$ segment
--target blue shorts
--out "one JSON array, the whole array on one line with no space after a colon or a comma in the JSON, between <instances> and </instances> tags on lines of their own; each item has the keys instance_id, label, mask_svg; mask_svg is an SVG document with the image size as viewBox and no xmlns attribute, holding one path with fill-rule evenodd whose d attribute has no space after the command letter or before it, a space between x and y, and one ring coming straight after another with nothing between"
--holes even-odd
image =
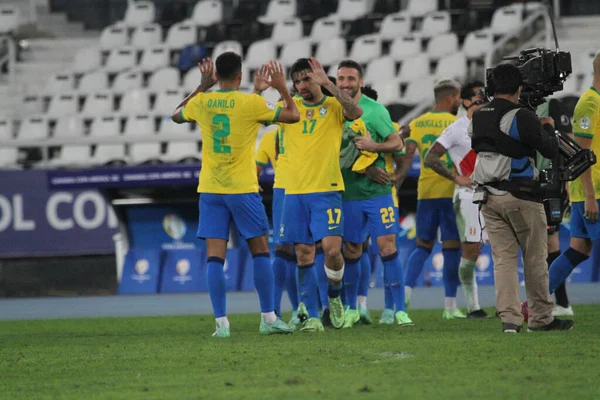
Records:
<instances>
[{"instance_id":1,"label":"blue shorts","mask_svg":"<svg viewBox=\"0 0 600 400\"><path fill-rule=\"evenodd\" d=\"M590 239L594 241L600 239L600 219L593 223L584 218L584 202L572 202L572 210L570 224L570 236L573 237L586 239ZM600 201L598 201L599 207L600 205Z\"/></svg>"},{"instance_id":2,"label":"blue shorts","mask_svg":"<svg viewBox=\"0 0 600 400\"><path fill-rule=\"evenodd\" d=\"M416 218L416 232L418 237L426 241L435 240L437 235L438 228L441 228L441 240L459 240L460 238L456 222L456 217L453 205L453 198L441 198L439 199L424 199L418 200Z\"/></svg>"},{"instance_id":3,"label":"blue shorts","mask_svg":"<svg viewBox=\"0 0 600 400\"><path fill-rule=\"evenodd\" d=\"M199 201L199 224L197 233L197 237L204 239L211 238L229 240L230 226L233 220L238 230L244 239L249 239L266 235L269 233L268 221L264 206L261 197L258 193L236 194L221 194L201 193Z\"/></svg>"},{"instance_id":4,"label":"blue shorts","mask_svg":"<svg viewBox=\"0 0 600 400\"><path fill-rule=\"evenodd\" d=\"M345 224L343 241L358 244L363 243L367 238L369 234L374 238L398 233L398 217L397 210L393 204L393 196L389 194L366 200L343 201L343 210L344 216L349 223Z\"/></svg>"},{"instance_id":5,"label":"blue shorts","mask_svg":"<svg viewBox=\"0 0 600 400\"><path fill-rule=\"evenodd\" d=\"M285 190L280 188L273 188L272 208L273 234L273 238L276 245L282 246L288 244L292 244L292 243L284 241L284 237L280 235L282 221L284 202L285 194Z\"/></svg>"},{"instance_id":6,"label":"blue shorts","mask_svg":"<svg viewBox=\"0 0 600 400\"><path fill-rule=\"evenodd\" d=\"M325 192L321 193L301 194L285 194L284 209L280 231L281 241L288 243L313 244L328 236L343 236L343 232L344 220L342 210L342 200L340 192Z\"/></svg>"}]
</instances>

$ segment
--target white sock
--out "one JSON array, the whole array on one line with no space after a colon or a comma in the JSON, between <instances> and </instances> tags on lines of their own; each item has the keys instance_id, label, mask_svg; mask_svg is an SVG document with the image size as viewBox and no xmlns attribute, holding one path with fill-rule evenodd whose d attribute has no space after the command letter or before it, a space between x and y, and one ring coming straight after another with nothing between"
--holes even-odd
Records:
<instances>
[{"instance_id":1,"label":"white sock","mask_svg":"<svg viewBox=\"0 0 600 400\"><path fill-rule=\"evenodd\" d=\"M216 323L217 327L222 327L220 326L225 325L228 329L230 326L227 316L223 317L216 318Z\"/></svg>"},{"instance_id":2,"label":"white sock","mask_svg":"<svg viewBox=\"0 0 600 400\"><path fill-rule=\"evenodd\" d=\"M476 262L461 258L461 261L459 269L459 275L465 298L469 312L481 309L478 302L477 286L475 274L475 268Z\"/></svg>"},{"instance_id":3,"label":"white sock","mask_svg":"<svg viewBox=\"0 0 600 400\"><path fill-rule=\"evenodd\" d=\"M361 308L366 309L367 309L367 296L358 296L357 298L358 304Z\"/></svg>"},{"instance_id":4,"label":"white sock","mask_svg":"<svg viewBox=\"0 0 600 400\"><path fill-rule=\"evenodd\" d=\"M451 312L457 311L456 310L456 298L454 297L445 297L445 309L450 311Z\"/></svg>"},{"instance_id":5,"label":"white sock","mask_svg":"<svg viewBox=\"0 0 600 400\"><path fill-rule=\"evenodd\" d=\"M408 286L405 286L405 296L410 302L412 295L412 288Z\"/></svg>"},{"instance_id":6,"label":"white sock","mask_svg":"<svg viewBox=\"0 0 600 400\"><path fill-rule=\"evenodd\" d=\"M272 312L265 313L261 313L261 315L266 324L270 324L268 325L275 323L277 319L276 315L273 310Z\"/></svg>"},{"instance_id":7,"label":"white sock","mask_svg":"<svg viewBox=\"0 0 600 400\"><path fill-rule=\"evenodd\" d=\"M472 309L469 311L473 311L480 310L481 308L478 297L478 288L476 278L475 279L474 277L472 286L473 290L472 295Z\"/></svg>"}]
</instances>

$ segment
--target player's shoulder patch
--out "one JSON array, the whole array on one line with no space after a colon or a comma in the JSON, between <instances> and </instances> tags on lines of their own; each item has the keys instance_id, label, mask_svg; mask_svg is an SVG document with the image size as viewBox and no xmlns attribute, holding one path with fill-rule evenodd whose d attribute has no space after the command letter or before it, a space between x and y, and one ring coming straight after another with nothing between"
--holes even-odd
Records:
<instances>
[{"instance_id":1,"label":"player's shoulder patch","mask_svg":"<svg viewBox=\"0 0 600 400\"><path fill-rule=\"evenodd\" d=\"M266 107L270 110L274 110L275 109L275 105L269 101L267 100L265 100Z\"/></svg>"},{"instance_id":2,"label":"player's shoulder patch","mask_svg":"<svg viewBox=\"0 0 600 400\"><path fill-rule=\"evenodd\" d=\"M591 125L591 121L589 117L587 116L583 116L577 120L577 124L581 129L585 130L589 129Z\"/></svg>"}]
</instances>

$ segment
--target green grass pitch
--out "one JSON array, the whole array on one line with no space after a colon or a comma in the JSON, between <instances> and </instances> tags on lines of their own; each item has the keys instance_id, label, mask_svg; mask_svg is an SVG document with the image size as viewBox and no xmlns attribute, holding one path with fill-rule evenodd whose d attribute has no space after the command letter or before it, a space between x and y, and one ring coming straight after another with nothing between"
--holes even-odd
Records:
<instances>
[{"instance_id":1,"label":"green grass pitch","mask_svg":"<svg viewBox=\"0 0 600 400\"><path fill-rule=\"evenodd\" d=\"M448 321L441 320L441 311L412 311L411 316L417 325L412 328L400 328L396 326L360 326L347 330L329 330L322 334L295 333L287 336L262 336L258 334L259 315L231 315L232 335L230 339L215 339L210 336L214 328L213 318L207 316L21 321L0 322L0 399L301 399L558 399L600 399L600 306L576 306L575 329L569 332L502 334L499 319Z\"/></svg>"}]
</instances>

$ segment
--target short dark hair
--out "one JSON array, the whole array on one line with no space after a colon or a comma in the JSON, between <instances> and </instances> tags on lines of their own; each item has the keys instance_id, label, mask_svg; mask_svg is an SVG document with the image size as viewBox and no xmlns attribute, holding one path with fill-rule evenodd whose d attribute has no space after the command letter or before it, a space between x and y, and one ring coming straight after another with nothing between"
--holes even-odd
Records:
<instances>
[{"instance_id":1,"label":"short dark hair","mask_svg":"<svg viewBox=\"0 0 600 400\"><path fill-rule=\"evenodd\" d=\"M323 87L321 87L322 91L324 95L329 97L333 97L333 94L328 91L328 90ZM328 76L329 79L335 86L337 82L337 80L336 78L332 76Z\"/></svg>"},{"instance_id":2,"label":"short dark hair","mask_svg":"<svg viewBox=\"0 0 600 400\"><path fill-rule=\"evenodd\" d=\"M449 96L453 96L460 92L460 84L456 81L452 79L442 79L435 83L434 89L434 93L435 101L437 102Z\"/></svg>"},{"instance_id":3,"label":"short dark hair","mask_svg":"<svg viewBox=\"0 0 600 400\"><path fill-rule=\"evenodd\" d=\"M291 66L290 71L290 78L293 79L294 74L307 70L312 72L312 69L309 63L309 59L307 58L300 58Z\"/></svg>"},{"instance_id":4,"label":"short dark hair","mask_svg":"<svg viewBox=\"0 0 600 400\"><path fill-rule=\"evenodd\" d=\"M378 100L378 92L370 86L364 86L366 87L362 87L361 90L362 94L376 101Z\"/></svg>"},{"instance_id":5,"label":"short dark hair","mask_svg":"<svg viewBox=\"0 0 600 400\"><path fill-rule=\"evenodd\" d=\"M473 92L476 87L481 87L481 88L485 87L485 85L482 81L476 80L466 84L462 89L461 92L461 99L465 100L469 100L477 94L477 93Z\"/></svg>"},{"instance_id":6,"label":"short dark hair","mask_svg":"<svg viewBox=\"0 0 600 400\"><path fill-rule=\"evenodd\" d=\"M242 61L241 57L237 54L231 51L220 54L215 61L216 71L220 79L225 80L231 80L235 78L235 75L241 72L242 65Z\"/></svg>"},{"instance_id":7,"label":"short dark hair","mask_svg":"<svg viewBox=\"0 0 600 400\"><path fill-rule=\"evenodd\" d=\"M362 66L358 63L352 60L348 59L341 61L338 65L338 70L341 68L350 68L358 70L359 78L362 78L364 72Z\"/></svg>"},{"instance_id":8,"label":"short dark hair","mask_svg":"<svg viewBox=\"0 0 600 400\"><path fill-rule=\"evenodd\" d=\"M515 94L523 83L523 78L521 72L514 64L506 63L497 66L492 70L492 74L491 78L493 82L494 90L494 94Z\"/></svg>"}]
</instances>

